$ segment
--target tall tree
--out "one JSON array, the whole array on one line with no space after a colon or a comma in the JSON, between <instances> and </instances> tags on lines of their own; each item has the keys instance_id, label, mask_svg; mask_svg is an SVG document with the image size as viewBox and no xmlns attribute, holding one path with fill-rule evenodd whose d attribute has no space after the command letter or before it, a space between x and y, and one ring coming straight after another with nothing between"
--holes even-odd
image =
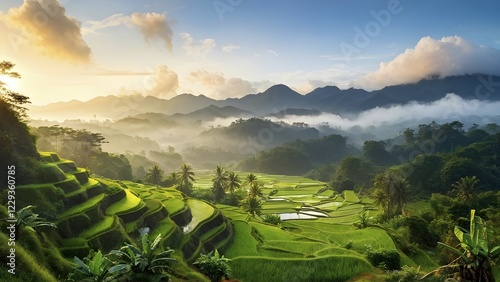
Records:
<instances>
[{"instance_id":1,"label":"tall tree","mask_svg":"<svg viewBox=\"0 0 500 282\"><path fill-rule=\"evenodd\" d=\"M247 197L247 199L243 202L243 206L244 210L251 214L254 218L257 214L257 216L261 214L262 204L261 200L259 198L255 197Z\"/></svg>"},{"instance_id":2,"label":"tall tree","mask_svg":"<svg viewBox=\"0 0 500 282\"><path fill-rule=\"evenodd\" d=\"M160 182L162 181L164 172L163 171L159 166L156 165L151 168L150 168L148 173L147 174L148 179L151 183L156 185L157 189L158 187Z\"/></svg>"},{"instance_id":3,"label":"tall tree","mask_svg":"<svg viewBox=\"0 0 500 282\"><path fill-rule=\"evenodd\" d=\"M212 190L215 200L218 201L222 200L224 198L226 189L228 188L228 172L223 168L219 166L218 165L214 171L214 174L212 178L213 185Z\"/></svg>"},{"instance_id":4,"label":"tall tree","mask_svg":"<svg viewBox=\"0 0 500 282\"><path fill-rule=\"evenodd\" d=\"M263 196L263 194L262 190L260 186L257 182L254 182L250 187L249 192L248 190L248 195L249 197L253 197L258 198Z\"/></svg>"},{"instance_id":5,"label":"tall tree","mask_svg":"<svg viewBox=\"0 0 500 282\"><path fill-rule=\"evenodd\" d=\"M407 179L399 179L394 182L393 187L393 192L391 196L392 200L396 206L396 213L401 214L403 208L406 203L408 203L411 191L410 190L410 185Z\"/></svg>"},{"instance_id":6,"label":"tall tree","mask_svg":"<svg viewBox=\"0 0 500 282\"><path fill-rule=\"evenodd\" d=\"M468 177L463 177L459 180L452 184L453 190L453 194L454 192L457 196L457 197L464 201L465 203L469 203L473 200L475 199L475 191L479 181L475 176L470 177L466 176Z\"/></svg>"},{"instance_id":7,"label":"tall tree","mask_svg":"<svg viewBox=\"0 0 500 282\"><path fill-rule=\"evenodd\" d=\"M181 171L179 173L179 190L188 195L192 194L191 193L192 184L191 182L195 181L194 176L196 175L195 174L192 170L191 166L187 164L183 164L181 167Z\"/></svg>"},{"instance_id":8,"label":"tall tree","mask_svg":"<svg viewBox=\"0 0 500 282\"><path fill-rule=\"evenodd\" d=\"M26 109L23 105L30 103L29 97L20 94L12 91L7 88L5 82L0 79L0 100L6 103L13 112L14 115L19 119L26 118ZM13 63L6 61L2 61L0 64L0 75L5 77L14 78L19 78L21 77L19 73L12 71L15 65Z\"/></svg>"},{"instance_id":9,"label":"tall tree","mask_svg":"<svg viewBox=\"0 0 500 282\"><path fill-rule=\"evenodd\" d=\"M252 184L257 182L258 180L257 181L257 176L252 173L248 174L245 178L245 182L244 183L250 187L252 186Z\"/></svg>"},{"instance_id":10,"label":"tall tree","mask_svg":"<svg viewBox=\"0 0 500 282\"><path fill-rule=\"evenodd\" d=\"M228 188L231 193L235 193L234 192L235 189L239 189L241 186L241 181L238 175L233 172L230 172L228 175Z\"/></svg>"}]
</instances>

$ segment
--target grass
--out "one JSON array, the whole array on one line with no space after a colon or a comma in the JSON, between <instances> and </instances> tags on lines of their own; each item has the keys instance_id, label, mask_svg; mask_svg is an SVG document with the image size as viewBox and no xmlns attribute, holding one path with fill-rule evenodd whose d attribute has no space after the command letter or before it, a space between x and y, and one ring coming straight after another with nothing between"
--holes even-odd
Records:
<instances>
[{"instance_id":1,"label":"grass","mask_svg":"<svg viewBox=\"0 0 500 282\"><path fill-rule=\"evenodd\" d=\"M165 201L162 201L162 202L165 206L167 210L170 215L173 215L185 209L185 205L184 201L174 198L172 198Z\"/></svg>"},{"instance_id":2,"label":"grass","mask_svg":"<svg viewBox=\"0 0 500 282\"><path fill-rule=\"evenodd\" d=\"M103 219L103 220L92 226L88 229L82 232L79 236L80 237L89 239L107 231L113 228L113 226L117 223L115 217L108 216Z\"/></svg>"},{"instance_id":3,"label":"grass","mask_svg":"<svg viewBox=\"0 0 500 282\"><path fill-rule=\"evenodd\" d=\"M248 220L248 219L250 215L246 212L240 208L236 207L219 204L215 206L222 212L224 216L233 220L244 220L242 221Z\"/></svg>"},{"instance_id":4,"label":"grass","mask_svg":"<svg viewBox=\"0 0 500 282\"><path fill-rule=\"evenodd\" d=\"M83 213L98 204L103 200L106 195L104 194L99 194L99 195L89 199L86 201L67 210L63 213L59 215L59 219L61 220L78 214Z\"/></svg>"},{"instance_id":5,"label":"grass","mask_svg":"<svg viewBox=\"0 0 500 282\"><path fill-rule=\"evenodd\" d=\"M233 242L223 255L229 258L236 258L242 256L255 256L259 255L257 248L258 242L252 234L252 227L245 221L235 220L233 221L234 227L234 237Z\"/></svg>"},{"instance_id":6,"label":"grass","mask_svg":"<svg viewBox=\"0 0 500 282\"><path fill-rule=\"evenodd\" d=\"M328 256L317 258L302 259L292 258L288 259L282 258L243 257L233 259L230 263L233 269L234 276L246 282L259 281L346 281L363 273L373 272L374 270L370 263L359 257L342 255L344 256Z\"/></svg>"},{"instance_id":7,"label":"grass","mask_svg":"<svg viewBox=\"0 0 500 282\"><path fill-rule=\"evenodd\" d=\"M203 201L194 199L189 199L185 202L191 210L192 218L191 222L183 228L187 234L188 233L195 229L201 223L212 217L215 211L214 207Z\"/></svg>"},{"instance_id":8,"label":"grass","mask_svg":"<svg viewBox=\"0 0 500 282\"><path fill-rule=\"evenodd\" d=\"M126 197L125 197L119 201L110 206L106 211L106 215L111 215L118 214L133 210L137 208L142 203L141 199L134 195L127 189L125 189Z\"/></svg>"}]
</instances>

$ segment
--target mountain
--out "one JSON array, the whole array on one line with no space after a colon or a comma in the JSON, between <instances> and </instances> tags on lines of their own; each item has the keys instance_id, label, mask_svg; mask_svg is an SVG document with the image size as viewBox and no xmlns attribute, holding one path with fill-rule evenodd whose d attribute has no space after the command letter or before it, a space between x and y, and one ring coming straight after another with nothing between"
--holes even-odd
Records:
<instances>
[{"instance_id":1,"label":"mountain","mask_svg":"<svg viewBox=\"0 0 500 282\"><path fill-rule=\"evenodd\" d=\"M250 117L254 115L253 113L231 106L218 107L212 104L210 106L185 114L176 113L170 116L169 119L172 120L184 122L207 121L213 120L217 118L240 117Z\"/></svg>"},{"instance_id":2,"label":"mountain","mask_svg":"<svg viewBox=\"0 0 500 282\"><path fill-rule=\"evenodd\" d=\"M53 118L62 119L93 118L93 117L118 119L145 113L159 113L167 115L182 114L175 117L191 120L201 119L207 117L243 116L247 114L254 114L260 116L277 113L286 109L295 109L314 110L333 113L356 113L376 107L384 107L396 104L404 104L411 101L424 102L430 102L443 98L450 92L467 99L500 100L500 76L493 76L477 74L453 76L443 78L431 77L415 83L389 86L379 90L371 91L353 88L342 90L334 86L328 86L316 89L306 95L302 95L282 84L272 86L264 92L255 94L249 94L241 98L230 98L223 100L216 100L203 95L181 94L169 99L165 99L149 96L112 96L98 97L86 102L75 101L55 103L44 106L30 106L30 114L31 118ZM190 113L190 117L182 116Z\"/></svg>"},{"instance_id":3,"label":"mountain","mask_svg":"<svg viewBox=\"0 0 500 282\"><path fill-rule=\"evenodd\" d=\"M313 109L302 109L288 108L273 114L269 115L274 117L281 118L282 118L288 115L303 116L316 116L321 114L321 112L317 110Z\"/></svg>"},{"instance_id":4,"label":"mountain","mask_svg":"<svg viewBox=\"0 0 500 282\"><path fill-rule=\"evenodd\" d=\"M286 85L279 84L271 87L262 93L254 94L250 94L238 99L228 99L224 100L225 104L233 106L259 115L263 115L279 111L288 108L296 108L302 106L304 96L286 86Z\"/></svg>"}]
</instances>

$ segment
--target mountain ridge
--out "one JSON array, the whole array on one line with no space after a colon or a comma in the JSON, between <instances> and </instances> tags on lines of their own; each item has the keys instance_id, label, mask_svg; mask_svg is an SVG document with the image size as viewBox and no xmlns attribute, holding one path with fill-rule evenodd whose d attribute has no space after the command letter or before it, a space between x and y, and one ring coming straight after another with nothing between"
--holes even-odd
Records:
<instances>
[{"instance_id":1,"label":"mountain ridge","mask_svg":"<svg viewBox=\"0 0 500 282\"><path fill-rule=\"evenodd\" d=\"M470 75L451 76L443 78L432 77L412 83L388 86L378 90L369 91L357 88L341 89L335 86L328 86L317 88L307 94L303 95L282 84L274 85L262 92L255 94L249 94L239 98L227 98L223 100L217 100L204 95L180 94L169 99L165 99L152 96L142 96L138 95L120 96L110 95L96 97L86 102L74 100L67 102L59 102L41 106L30 106L30 116L37 118L52 115L69 119L68 112L80 118L87 116L117 119L144 113L162 113L167 115L192 113L212 105L221 108L227 106L262 116L293 108L297 109L314 110L333 113L357 113L377 107L385 107L397 104L404 104L411 101L422 102L430 102L438 100L444 97L449 93L454 93L462 98L469 99L473 98L480 99L485 96L489 100L500 100L500 85L491 82L500 81L500 76L488 76L486 80L482 74L468 74ZM482 87L482 91L478 95L478 90ZM483 94L487 91L487 96Z\"/></svg>"}]
</instances>

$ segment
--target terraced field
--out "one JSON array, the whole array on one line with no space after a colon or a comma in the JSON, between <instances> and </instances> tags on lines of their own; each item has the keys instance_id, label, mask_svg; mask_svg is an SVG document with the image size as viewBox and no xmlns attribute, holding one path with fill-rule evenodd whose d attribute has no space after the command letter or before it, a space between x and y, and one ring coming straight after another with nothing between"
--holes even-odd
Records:
<instances>
[{"instance_id":1,"label":"terraced field","mask_svg":"<svg viewBox=\"0 0 500 282\"><path fill-rule=\"evenodd\" d=\"M367 211L370 217L379 213L370 199L360 198L352 191L345 191L339 195L325 188L324 183L301 177L257 174L258 180L263 187L264 197L262 207L263 214L277 214L283 221L279 226L267 224L259 217L253 217L238 207L222 205L215 206L202 200L187 197L178 190L125 181L117 181L91 176L86 170L76 167L72 161L60 159L55 153L41 153L42 158L46 163L43 167L43 180L41 184L19 186L20 195L19 205L34 204L52 216L58 227L50 232L56 246L65 257L85 257L91 248L106 251L120 247L125 242L132 242L139 236L139 230L148 230L152 237L162 233L162 247L172 247L187 262L193 262L199 255L217 249L230 259L234 277L243 281L346 281L366 274L381 273L366 260L364 253L368 245L375 249L397 250L395 243L385 230L375 227L356 229L352 224L358 222L361 211ZM424 269L431 268L432 262L425 253L418 253L411 258L400 252L403 264L414 266L422 265ZM211 189L211 171L198 171L194 189ZM411 212L417 212L425 207L425 203L418 203L410 208ZM240 178L244 178L246 173L239 172ZM27 199L21 195L31 195Z\"/></svg>"},{"instance_id":2,"label":"terraced field","mask_svg":"<svg viewBox=\"0 0 500 282\"><path fill-rule=\"evenodd\" d=\"M331 190L327 190L324 183L300 177L257 174L258 180L264 188L263 214L278 214L283 221L279 227L264 223L261 219L251 217L240 208L222 205L216 207L227 217L231 219L234 225L234 241L224 253L225 256L232 259L231 263L235 277L247 281L345 281L369 273L380 275L380 270L375 269L366 259L364 254L368 245L375 249L398 250L401 256L403 265L415 267L420 266L424 269L431 269L436 266L424 252L414 255L412 259L399 251L392 239L385 230L377 227L371 227L364 229L358 229L352 224L359 221L360 212L366 211L369 216L374 216L379 212L370 199L361 198L353 191L345 191L341 194L336 194ZM196 179L203 184L197 189L206 189L208 179ZM245 177L246 173L239 173L241 178Z\"/></svg>"},{"instance_id":3,"label":"terraced field","mask_svg":"<svg viewBox=\"0 0 500 282\"><path fill-rule=\"evenodd\" d=\"M146 228L152 236L162 234L162 246L175 248L187 259L194 259L202 252L209 252L216 246L222 249L232 240L232 224L213 206L205 202L194 199L189 199L175 189L157 188L153 186L125 181L121 182L97 177L91 177L85 169L79 168L70 160L61 159L54 153L41 153L42 160L46 163L41 169L43 170L42 184L18 186L20 196L19 201L21 207L30 204L50 211L58 228L51 231L51 237L56 238L56 244L62 254L69 258L74 256L85 257L90 250L99 248L105 252L119 247L125 242L131 242L138 237L140 229ZM197 246L193 251L186 246Z\"/></svg>"}]
</instances>

